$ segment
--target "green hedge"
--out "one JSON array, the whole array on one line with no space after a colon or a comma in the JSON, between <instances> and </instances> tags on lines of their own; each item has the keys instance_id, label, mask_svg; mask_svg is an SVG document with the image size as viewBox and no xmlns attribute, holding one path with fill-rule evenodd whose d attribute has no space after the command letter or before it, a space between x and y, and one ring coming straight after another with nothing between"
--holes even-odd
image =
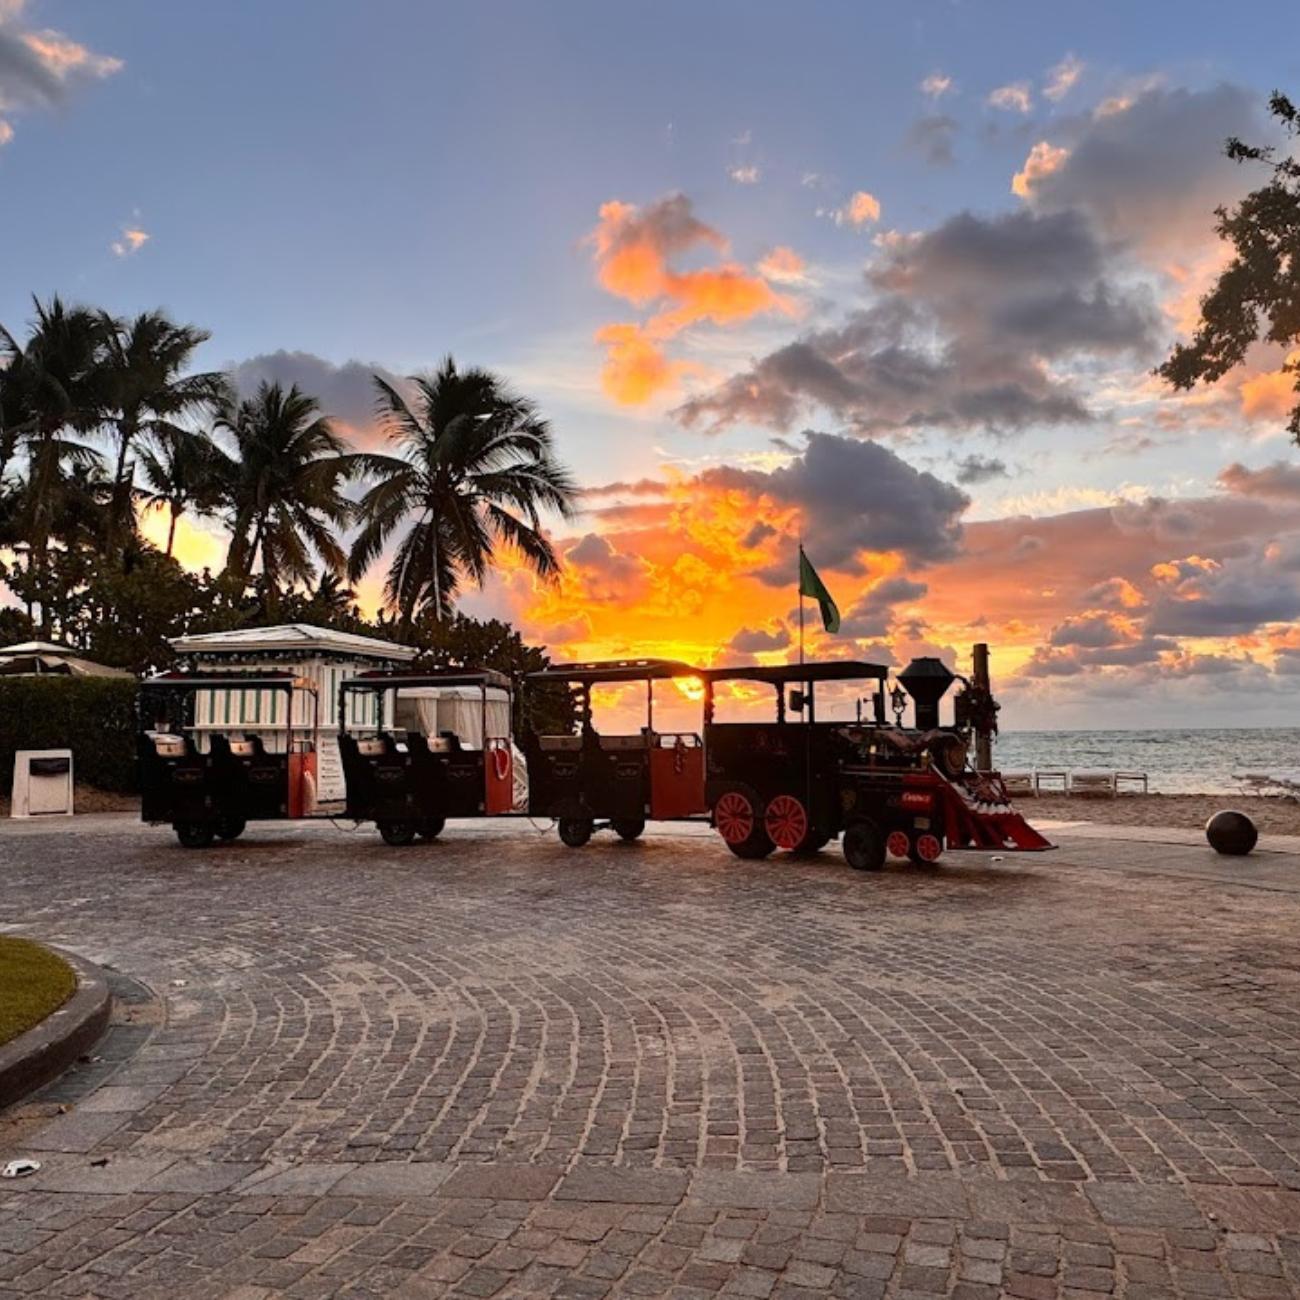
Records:
<instances>
[{"instance_id":1,"label":"green hedge","mask_svg":"<svg viewBox=\"0 0 1300 1300\"><path fill-rule=\"evenodd\" d=\"M136 681L123 678L74 678L51 676L0 678L0 790L7 796L11 787L15 752L20 749L72 749L75 779L108 791L133 794L138 791L134 704Z\"/></svg>"}]
</instances>

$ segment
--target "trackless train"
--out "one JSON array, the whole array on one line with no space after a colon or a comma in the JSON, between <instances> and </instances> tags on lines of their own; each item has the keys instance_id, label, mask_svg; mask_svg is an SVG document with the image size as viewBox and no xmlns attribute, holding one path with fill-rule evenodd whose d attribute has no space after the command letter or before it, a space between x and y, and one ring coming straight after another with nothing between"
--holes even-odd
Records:
<instances>
[{"instance_id":1,"label":"trackless train","mask_svg":"<svg viewBox=\"0 0 1300 1300\"><path fill-rule=\"evenodd\" d=\"M735 856L758 860L777 850L811 854L838 837L849 865L866 870L881 868L888 856L932 863L946 850L1037 851L1053 847L1013 809L998 773L976 770L968 753L973 733L993 730L996 707L985 688L963 681L949 726L940 723L940 702L957 678L938 659L914 659L889 692L887 667L856 661L700 669L671 659L637 659L552 666L523 680L521 692L569 690L577 722L563 734L545 734L526 724L513 734L516 683L497 671L466 669L375 671L343 681L338 694L339 749L346 786L345 818L374 821L387 844L402 845L439 836L449 818L528 816L555 820L562 842L577 849L605 828L627 841L642 836L648 820L710 823ZM168 673L142 684L140 750L144 821L171 823L182 844L195 848L239 835L248 821L320 816L315 805L318 707L310 683L286 673ZM211 701L232 688L285 697L284 750L270 753L262 741L223 731ZM603 734L594 725L594 689L644 690L644 723L637 730ZM699 731L658 731L655 726L655 687L677 682L699 687ZM721 698L745 703L741 720L718 720ZM901 725L909 696L915 709L915 726ZM835 718L848 701L854 716Z\"/></svg>"}]
</instances>

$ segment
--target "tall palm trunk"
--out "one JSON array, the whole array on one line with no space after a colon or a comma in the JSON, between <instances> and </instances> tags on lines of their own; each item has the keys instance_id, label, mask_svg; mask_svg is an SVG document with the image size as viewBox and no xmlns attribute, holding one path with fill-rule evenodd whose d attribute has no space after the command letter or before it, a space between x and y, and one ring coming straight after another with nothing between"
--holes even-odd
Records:
<instances>
[{"instance_id":1,"label":"tall palm trunk","mask_svg":"<svg viewBox=\"0 0 1300 1300\"><path fill-rule=\"evenodd\" d=\"M119 543L127 527L127 518L131 505L131 484L127 461L133 441L138 434L138 425L134 416L124 416L119 426L119 443L110 502L110 515L107 533L107 549L110 557L121 555ZM134 465L130 472L134 474Z\"/></svg>"},{"instance_id":2,"label":"tall palm trunk","mask_svg":"<svg viewBox=\"0 0 1300 1300\"><path fill-rule=\"evenodd\" d=\"M48 640L51 636L52 616L49 586L49 546L53 520L53 499L59 471L56 429L45 429L38 445L33 450L28 486L31 503L30 512L29 564L40 609L39 630L41 637Z\"/></svg>"}]
</instances>

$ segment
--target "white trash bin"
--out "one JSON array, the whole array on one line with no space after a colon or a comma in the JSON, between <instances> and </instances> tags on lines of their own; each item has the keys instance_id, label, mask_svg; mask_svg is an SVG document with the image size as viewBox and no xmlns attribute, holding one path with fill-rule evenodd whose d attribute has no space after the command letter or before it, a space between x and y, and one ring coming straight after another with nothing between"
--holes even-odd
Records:
<instances>
[{"instance_id":1,"label":"white trash bin","mask_svg":"<svg viewBox=\"0 0 1300 1300\"><path fill-rule=\"evenodd\" d=\"M11 804L11 817L20 818L43 816L73 815L74 788L73 779L73 758L71 749L16 751Z\"/></svg>"}]
</instances>

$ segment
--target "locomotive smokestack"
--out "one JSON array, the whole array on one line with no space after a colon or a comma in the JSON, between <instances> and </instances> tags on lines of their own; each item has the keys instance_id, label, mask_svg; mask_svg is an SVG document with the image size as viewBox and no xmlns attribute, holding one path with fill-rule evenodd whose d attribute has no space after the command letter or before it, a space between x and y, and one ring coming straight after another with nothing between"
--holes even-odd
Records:
<instances>
[{"instance_id":1,"label":"locomotive smokestack","mask_svg":"<svg viewBox=\"0 0 1300 1300\"><path fill-rule=\"evenodd\" d=\"M953 673L936 657L920 657L914 659L897 678L915 703L916 729L924 731L939 727L939 702L955 679Z\"/></svg>"}]
</instances>

